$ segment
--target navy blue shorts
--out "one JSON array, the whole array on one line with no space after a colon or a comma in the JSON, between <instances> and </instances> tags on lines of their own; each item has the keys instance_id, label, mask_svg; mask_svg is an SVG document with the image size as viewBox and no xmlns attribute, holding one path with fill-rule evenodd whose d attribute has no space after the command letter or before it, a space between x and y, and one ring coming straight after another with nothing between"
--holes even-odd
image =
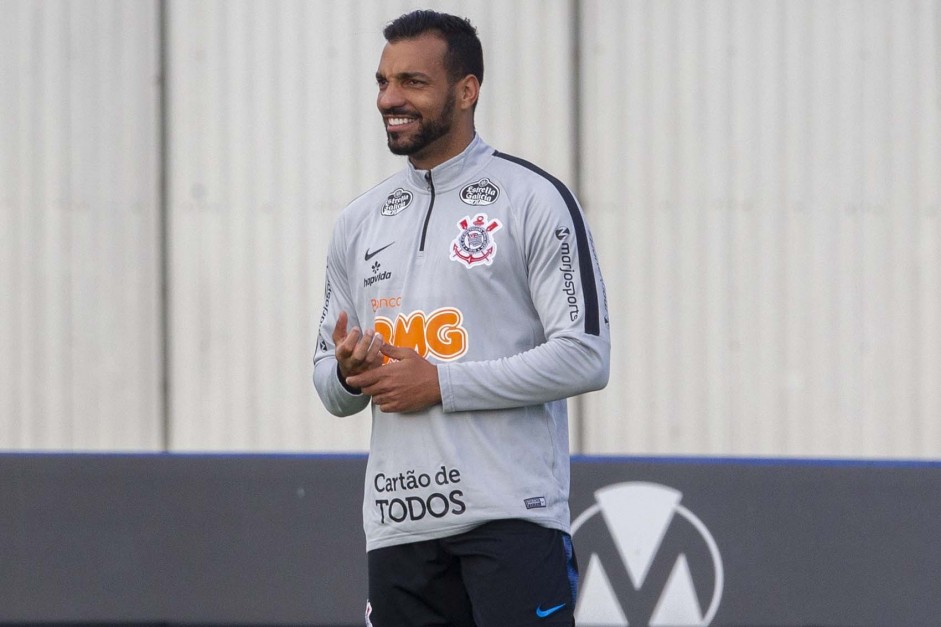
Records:
<instances>
[{"instance_id":1,"label":"navy blue shorts","mask_svg":"<svg viewBox=\"0 0 941 627\"><path fill-rule=\"evenodd\" d=\"M369 587L368 619L373 627L500 627L574 626L574 607L577 594L578 570L570 535L523 520L501 520L484 524L465 533L445 538L376 549L368 553Z\"/></svg>"}]
</instances>

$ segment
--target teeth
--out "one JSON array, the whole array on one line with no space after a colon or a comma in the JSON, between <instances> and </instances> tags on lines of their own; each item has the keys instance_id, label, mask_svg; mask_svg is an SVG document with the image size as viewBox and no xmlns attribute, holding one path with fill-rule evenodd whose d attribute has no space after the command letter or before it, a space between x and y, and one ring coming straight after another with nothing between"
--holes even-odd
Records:
<instances>
[{"instance_id":1,"label":"teeth","mask_svg":"<svg viewBox=\"0 0 941 627\"><path fill-rule=\"evenodd\" d=\"M408 118L389 118L388 123L389 127L394 126L403 125L408 123L412 120Z\"/></svg>"}]
</instances>

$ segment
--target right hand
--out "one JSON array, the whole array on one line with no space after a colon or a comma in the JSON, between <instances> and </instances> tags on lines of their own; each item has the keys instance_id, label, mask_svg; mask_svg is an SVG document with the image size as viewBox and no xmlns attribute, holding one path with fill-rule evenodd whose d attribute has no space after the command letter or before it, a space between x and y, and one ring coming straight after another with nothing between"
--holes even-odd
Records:
<instances>
[{"instance_id":1,"label":"right hand","mask_svg":"<svg viewBox=\"0 0 941 627\"><path fill-rule=\"evenodd\" d=\"M382 365L384 356L380 351L384 339L371 328L364 333L357 327L347 330L348 320L348 314L344 311L340 311L332 336L335 346L335 354L341 374L345 378L362 373Z\"/></svg>"}]
</instances>

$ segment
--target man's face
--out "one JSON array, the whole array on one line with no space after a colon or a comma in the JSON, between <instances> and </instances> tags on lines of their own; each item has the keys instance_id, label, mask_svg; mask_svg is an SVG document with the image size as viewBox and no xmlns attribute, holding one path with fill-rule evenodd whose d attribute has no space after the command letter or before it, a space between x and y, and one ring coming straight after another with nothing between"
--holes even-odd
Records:
<instances>
[{"instance_id":1,"label":"man's face","mask_svg":"<svg viewBox=\"0 0 941 627\"><path fill-rule=\"evenodd\" d=\"M427 34L419 37L385 44L376 75L379 91L376 104L383 118L390 150L395 154L412 156L414 161L430 158L447 145L447 137L452 128L456 98L455 91L449 82L443 59L448 45L438 36Z\"/></svg>"}]
</instances>

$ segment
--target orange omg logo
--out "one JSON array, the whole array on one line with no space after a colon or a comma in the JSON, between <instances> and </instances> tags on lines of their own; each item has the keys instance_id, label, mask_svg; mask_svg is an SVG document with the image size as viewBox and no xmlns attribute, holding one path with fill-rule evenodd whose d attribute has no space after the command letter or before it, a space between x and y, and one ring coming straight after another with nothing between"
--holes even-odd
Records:
<instances>
[{"instance_id":1,"label":"orange omg logo","mask_svg":"<svg viewBox=\"0 0 941 627\"><path fill-rule=\"evenodd\" d=\"M419 310L406 315L399 312L394 321L382 316L376 316L374 323L375 331L390 343L398 347L414 349L421 357L433 356L445 361L457 359L467 351L468 343L467 331L462 327L463 316L460 310L453 308L439 308L428 314ZM384 361L389 361L387 356Z\"/></svg>"}]
</instances>

